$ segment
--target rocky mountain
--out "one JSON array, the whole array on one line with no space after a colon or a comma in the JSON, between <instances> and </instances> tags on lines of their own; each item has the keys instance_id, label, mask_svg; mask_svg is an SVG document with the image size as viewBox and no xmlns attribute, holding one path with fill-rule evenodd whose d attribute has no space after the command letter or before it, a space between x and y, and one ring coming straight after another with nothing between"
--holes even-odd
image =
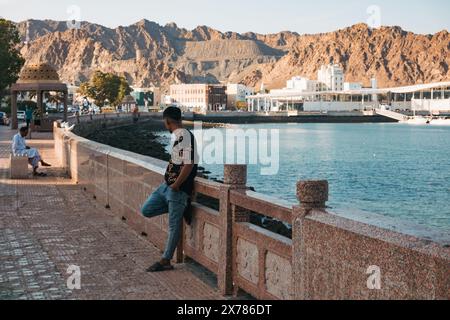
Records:
<instances>
[{"instance_id":1,"label":"rocky mountain","mask_svg":"<svg viewBox=\"0 0 450 320\"><path fill-rule=\"evenodd\" d=\"M373 30L363 23L334 32L312 35L302 35L292 32L284 32L267 35L248 33L221 32L202 25L192 30L187 30L172 23L164 26L145 20L126 27L121 26L114 29L82 21L77 29L70 29L66 22L29 20L17 24L23 38L22 53L29 63L47 61L57 68L63 81L78 83L87 79L94 70L99 70L123 74L135 86L145 87L154 85L165 87L174 82L238 82L257 87L263 82L268 88L279 88L284 86L287 79L297 75L316 79L317 71L322 64L337 63L342 65L346 73L346 81L361 81L367 86L372 75L377 78L380 86L393 86L445 80L450 80L450 37L448 31L442 31L433 35L421 35L405 31L398 27L384 27Z\"/></svg>"}]
</instances>

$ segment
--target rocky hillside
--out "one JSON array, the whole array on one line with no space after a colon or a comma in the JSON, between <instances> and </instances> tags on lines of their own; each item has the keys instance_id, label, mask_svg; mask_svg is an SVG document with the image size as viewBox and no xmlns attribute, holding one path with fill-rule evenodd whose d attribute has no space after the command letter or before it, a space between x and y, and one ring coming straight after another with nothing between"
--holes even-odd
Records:
<instances>
[{"instance_id":1,"label":"rocky hillside","mask_svg":"<svg viewBox=\"0 0 450 320\"><path fill-rule=\"evenodd\" d=\"M269 88L283 87L286 80L295 75L306 76L314 80L320 65L332 62L342 64L347 75L346 81L362 81L368 86L371 75L377 77L381 86L393 86L435 81L450 80L450 36L446 30L433 35L420 35L405 31L398 27L383 27L379 29L371 29L364 23L330 33L311 35L301 35L291 32L266 35L251 33L240 34L231 32L224 33L202 25L193 30L186 30L172 23L164 26L145 20L129 26L112 29L87 22L81 23L80 29L68 29L66 22L28 20L17 24L24 40L22 53L29 62L48 61L57 68L63 80L73 83L84 81L97 69L124 74L133 85L145 87L153 85L166 87L173 82L207 82L216 83L224 81L240 82L252 86L259 86L262 82Z\"/></svg>"}]
</instances>

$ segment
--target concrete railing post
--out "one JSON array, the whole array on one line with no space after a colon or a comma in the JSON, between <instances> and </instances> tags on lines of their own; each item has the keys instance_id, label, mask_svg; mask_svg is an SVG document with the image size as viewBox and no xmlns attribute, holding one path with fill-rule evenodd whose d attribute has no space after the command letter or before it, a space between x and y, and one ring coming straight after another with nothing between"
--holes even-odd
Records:
<instances>
[{"instance_id":1,"label":"concrete railing post","mask_svg":"<svg viewBox=\"0 0 450 320\"><path fill-rule=\"evenodd\" d=\"M60 159L60 163L66 174L69 174L70 170L70 155L71 151L70 146L70 138L64 134L62 136L61 144L62 142L62 147Z\"/></svg>"},{"instance_id":2,"label":"concrete railing post","mask_svg":"<svg viewBox=\"0 0 450 320\"><path fill-rule=\"evenodd\" d=\"M309 292L307 288L308 279L307 268L307 249L304 242L304 237L305 227L304 223L305 219L313 209L325 209L328 200L329 186L327 181L300 181L297 185L297 197L300 202L300 205L293 208L292 220L292 239L292 263L294 290L294 300L307 300L309 297Z\"/></svg>"},{"instance_id":3,"label":"concrete railing post","mask_svg":"<svg viewBox=\"0 0 450 320\"><path fill-rule=\"evenodd\" d=\"M297 197L301 204L301 207L307 210L318 209L324 209L328 200L329 186L327 181L300 181L297 185Z\"/></svg>"},{"instance_id":4,"label":"concrete railing post","mask_svg":"<svg viewBox=\"0 0 450 320\"><path fill-rule=\"evenodd\" d=\"M226 165L224 169L224 184L231 186L231 190L244 190L248 187L246 186L247 182L247 165ZM231 207L233 222L249 222L250 217L247 210L242 209L232 205Z\"/></svg>"},{"instance_id":5,"label":"concrete railing post","mask_svg":"<svg viewBox=\"0 0 450 320\"><path fill-rule=\"evenodd\" d=\"M241 214L230 204L230 190L245 190L247 181L247 165L224 165L224 184L221 188L220 193L220 218L221 222L220 251L218 277L218 285L220 292L224 295L229 295L233 294L233 234L232 227L234 221L242 219Z\"/></svg>"}]
</instances>

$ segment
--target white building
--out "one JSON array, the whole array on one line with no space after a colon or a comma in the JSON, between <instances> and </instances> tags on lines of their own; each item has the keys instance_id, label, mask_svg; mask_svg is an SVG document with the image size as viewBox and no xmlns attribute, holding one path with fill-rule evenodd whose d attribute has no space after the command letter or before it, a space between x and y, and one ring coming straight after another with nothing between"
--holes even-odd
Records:
<instances>
[{"instance_id":1,"label":"white building","mask_svg":"<svg viewBox=\"0 0 450 320\"><path fill-rule=\"evenodd\" d=\"M322 83L316 80L311 80L305 77L296 76L287 81L285 88L281 89L275 89L271 90L269 96L273 95L277 96L281 95L282 96L286 94L290 96L294 95L298 97L299 99L308 98L311 93L326 91L326 86ZM256 104L249 105L249 111L260 111L277 110L279 104L278 101L273 100L269 99L263 99L259 100L258 99ZM262 96L266 93L261 93ZM303 96L304 92L307 95ZM276 106L273 106L275 102Z\"/></svg>"},{"instance_id":2,"label":"white building","mask_svg":"<svg viewBox=\"0 0 450 320\"><path fill-rule=\"evenodd\" d=\"M247 105L246 98L254 94L254 89L241 84L228 84L227 87L227 109L232 110L244 108L246 108Z\"/></svg>"},{"instance_id":3,"label":"white building","mask_svg":"<svg viewBox=\"0 0 450 320\"><path fill-rule=\"evenodd\" d=\"M388 88L362 88L357 90L341 91L304 92L300 93L292 90L280 90L266 94L260 94L248 97L249 112L297 112L301 111L306 112L343 112L356 111L369 112L379 108L380 105L387 106L393 110L411 110L434 113L450 113L450 82L442 82L438 83L433 83L402 87Z\"/></svg>"},{"instance_id":4,"label":"white building","mask_svg":"<svg viewBox=\"0 0 450 320\"><path fill-rule=\"evenodd\" d=\"M287 81L287 85L286 89L291 90L293 90L301 92L311 92L320 91L321 87L319 82L315 80L311 80L307 78L303 77L297 77L299 76L295 77L291 78L293 79Z\"/></svg>"},{"instance_id":5,"label":"white building","mask_svg":"<svg viewBox=\"0 0 450 320\"><path fill-rule=\"evenodd\" d=\"M345 81L343 90L346 91L354 90L358 90L362 89L362 84L360 83L350 82L346 82Z\"/></svg>"},{"instance_id":6,"label":"white building","mask_svg":"<svg viewBox=\"0 0 450 320\"><path fill-rule=\"evenodd\" d=\"M162 103L163 104L167 105L171 105L173 103L172 99L170 95L163 95L161 99Z\"/></svg>"},{"instance_id":7,"label":"white building","mask_svg":"<svg viewBox=\"0 0 450 320\"><path fill-rule=\"evenodd\" d=\"M311 80L304 77L297 76L287 81L286 88L282 89L277 89L271 90L271 93L277 93L294 92L299 93L306 92L310 93L311 92L318 92L326 90L325 85L320 82L316 80Z\"/></svg>"},{"instance_id":8,"label":"white building","mask_svg":"<svg viewBox=\"0 0 450 320\"><path fill-rule=\"evenodd\" d=\"M318 74L318 81L325 84L327 90L332 91L344 91L344 73L343 68L338 65L329 64L331 65L324 65L319 69Z\"/></svg>"}]
</instances>

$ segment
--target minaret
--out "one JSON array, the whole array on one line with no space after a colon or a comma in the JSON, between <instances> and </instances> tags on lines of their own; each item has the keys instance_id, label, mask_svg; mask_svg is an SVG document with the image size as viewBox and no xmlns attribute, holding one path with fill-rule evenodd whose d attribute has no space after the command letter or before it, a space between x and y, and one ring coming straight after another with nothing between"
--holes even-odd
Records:
<instances>
[{"instance_id":1,"label":"minaret","mask_svg":"<svg viewBox=\"0 0 450 320\"><path fill-rule=\"evenodd\" d=\"M371 79L371 88L374 89L378 89L378 85L377 80L375 77L375 75L373 75ZM375 102L378 102L378 96L377 94L373 94L372 96L372 100Z\"/></svg>"},{"instance_id":2,"label":"minaret","mask_svg":"<svg viewBox=\"0 0 450 320\"><path fill-rule=\"evenodd\" d=\"M378 89L378 85L377 80L374 75L373 77L372 75L371 82L371 88L374 89Z\"/></svg>"},{"instance_id":3,"label":"minaret","mask_svg":"<svg viewBox=\"0 0 450 320\"><path fill-rule=\"evenodd\" d=\"M262 82L261 85L260 89L260 93L265 94L266 92L266 90L264 82Z\"/></svg>"}]
</instances>

